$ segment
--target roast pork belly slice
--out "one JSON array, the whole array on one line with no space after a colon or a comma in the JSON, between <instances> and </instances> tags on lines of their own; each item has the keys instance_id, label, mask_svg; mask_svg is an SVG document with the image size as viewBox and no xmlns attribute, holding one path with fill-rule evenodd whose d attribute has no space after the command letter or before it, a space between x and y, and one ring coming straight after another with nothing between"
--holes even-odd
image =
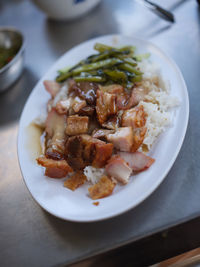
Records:
<instances>
[{"instance_id":1,"label":"roast pork belly slice","mask_svg":"<svg viewBox=\"0 0 200 267\"><path fill-rule=\"evenodd\" d=\"M101 129L96 129L98 130L94 130L92 133L92 137L95 138L99 139L103 139L103 141L106 140L107 135L115 132L113 131L115 130Z\"/></svg>"},{"instance_id":2,"label":"roast pork belly slice","mask_svg":"<svg viewBox=\"0 0 200 267\"><path fill-rule=\"evenodd\" d=\"M147 95L149 90L146 88L145 88L138 86L139 87L134 87L132 91L132 95L134 102L134 107L136 104L137 106L139 102L144 100L146 96Z\"/></svg>"},{"instance_id":3,"label":"roast pork belly slice","mask_svg":"<svg viewBox=\"0 0 200 267\"><path fill-rule=\"evenodd\" d=\"M140 128L144 126L145 126L147 114L145 113L144 108L142 105L124 111L122 117L122 126L124 127L131 126L133 128Z\"/></svg>"},{"instance_id":4,"label":"roast pork belly slice","mask_svg":"<svg viewBox=\"0 0 200 267\"><path fill-rule=\"evenodd\" d=\"M108 175L115 178L117 181L123 183L121 184L125 184L128 183L130 175L131 175L132 171L132 169L131 169L123 158L117 155L118 156L113 156L109 161L105 168Z\"/></svg>"},{"instance_id":5,"label":"roast pork belly slice","mask_svg":"<svg viewBox=\"0 0 200 267\"><path fill-rule=\"evenodd\" d=\"M84 100L90 105L95 105L96 99L96 91L98 90L98 86L96 83L88 82L80 82L76 83L73 79L71 79L69 85L69 91L70 93L74 93L80 97L80 98Z\"/></svg>"},{"instance_id":6,"label":"roast pork belly slice","mask_svg":"<svg viewBox=\"0 0 200 267\"><path fill-rule=\"evenodd\" d=\"M44 156L42 156L38 158L37 159L38 164L46 168L45 173L46 176L53 178L61 178L65 177L68 173L73 171L72 169L65 160L55 160L48 158Z\"/></svg>"},{"instance_id":7,"label":"roast pork belly slice","mask_svg":"<svg viewBox=\"0 0 200 267\"><path fill-rule=\"evenodd\" d=\"M119 152L118 155L126 161L130 167L134 172L140 172L145 170L149 168L155 161L156 160L148 156L141 152L127 153L129 152Z\"/></svg>"},{"instance_id":8,"label":"roast pork belly slice","mask_svg":"<svg viewBox=\"0 0 200 267\"><path fill-rule=\"evenodd\" d=\"M116 114L117 112L116 100L116 96L114 94L110 94L99 90L97 92L96 109L97 117L100 124L102 124L111 116Z\"/></svg>"},{"instance_id":9,"label":"roast pork belly slice","mask_svg":"<svg viewBox=\"0 0 200 267\"><path fill-rule=\"evenodd\" d=\"M100 90L102 90L104 92L111 93L109 94L114 94L118 95L124 93L124 89L121 85L117 84L111 84L113 85L101 86L100 85Z\"/></svg>"},{"instance_id":10,"label":"roast pork belly slice","mask_svg":"<svg viewBox=\"0 0 200 267\"><path fill-rule=\"evenodd\" d=\"M86 180L86 176L81 172L80 171L75 173L64 182L64 186L73 191L79 187L83 184L84 184Z\"/></svg>"},{"instance_id":11,"label":"roast pork belly slice","mask_svg":"<svg viewBox=\"0 0 200 267\"><path fill-rule=\"evenodd\" d=\"M108 144L102 141L100 142L96 142L95 145L95 155L94 159L92 163L92 166L99 168L101 168L105 166L105 165L112 155L113 148L113 144L109 143Z\"/></svg>"},{"instance_id":12,"label":"roast pork belly slice","mask_svg":"<svg viewBox=\"0 0 200 267\"><path fill-rule=\"evenodd\" d=\"M90 196L93 200L103 198L108 196L111 195L115 186L115 182L114 184L113 181L106 176L104 176L106 175L102 176L98 183L88 188L89 194Z\"/></svg>"},{"instance_id":13,"label":"roast pork belly slice","mask_svg":"<svg viewBox=\"0 0 200 267\"><path fill-rule=\"evenodd\" d=\"M113 143L114 147L121 151L131 151L131 149L133 145L134 140L133 135L133 131L132 127L120 127L112 134L108 134L107 136L107 140L112 143Z\"/></svg>"},{"instance_id":14,"label":"roast pork belly slice","mask_svg":"<svg viewBox=\"0 0 200 267\"><path fill-rule=\"evenodd\" d=\"M104 167L112 155L113 149L113 144L109 143L106 143L98 139L92 137L88 135L82 135L83 143L85 148L84 151L84 155L86 160L90 159L90 163L92 160L92 166L99 168L100 168Z\"/></svg>"},{"instance_id":15,"label":"roast pork belly slice","mask_svg":"<svg viewBox=\"0 0 200 267\"><path fill-rule=\"evenodd\" d=\"M60 84L55 81L49 80L45 80L43 83L45 88L47 92L49 92L53 99L55 97L60 90L61 86Z\"/></svg>"},{"instance_id":16,"label":"roast pork belly slice","mask_svg":"<svg viewBox=\"0 0 200 267\"><path fill-rule=\"evenodd\" d=\"M141 88L137 87L133 87L131 94L122 94L117 96L117 106L118 110L126 110L131 108L137 105L138 105L139 102L145 99L145 97L148 92L146 89Z\"/></svg>"},{"instance_id":17,"label":"roast pork belly slice","mask_svg":"<svg viewBox=\"0 0 200 267\"><path fill-rule=\"evenodd\" d=\"M55 159L59 159L63 158L63 156L65 148L64 144L65 144L67 137L65 133L66 122L66 118L65 115L61 115L57 113L55 109L53 108L48 114L45 125L46 139L46 148L45 155L48 157Z\"/></svg>"},{"instance_id":18,"label":"roast pork belly slice","mask_svg":"<svg viewBox=\"0 0 200 267\"><path fill-rule=\"evenodd\" d=\"M137 102L135 100L135 95L132 90L131 94L127 94L119 95L117 97L117 106L118 110L126 110L131 108L135 106L136 104L137 106Z\"/></svg>"},{"instance_id":19,"label":"roast pork belly slice","mask_svg":"<svg viewBox=\"0 0 200 267\"><path fill-rule=\"evenodd\" d=\"M145 138L145 136L147 129L146 127L140 127L142 128L137 128L133 130L133 141L134 139L133 144L131 150L131 152L136 152L142 144Z\"/></svg>"},{"instance_id":20,"label":"roast pork belly slice","mask_svg":"<svg viewBox=\"0 0 200 267\"><path fill-rule=\"evenodd\" d=\"M115 115L110 117L107 121L102 124L102 126L108 129L113 130L114 130L120 126L120 116L119 118L118 114Z\"/></svg>"},{"instance_id":21,"label":"roast pork belly slice","mask_svg":"<svg viewBox=\"0 0 200 267\"><path fill-rule=\"evenodd\" d=\"M56 104L56 109L57 113L62 114L67 114L71 106L73 99L70 97L64 100L59 100Z\"/></svg>"},{"instance_id":22,"label":"roast pork belly slice","mask_svg":"<svg viewBox=\"0 0 200 267\"><path fill-rule=\"evenodd\" d=\"M83 108L87 105L85 100L81 99L79 98L81 97L76 96L74 99L72 106L73 109L75 113L77 113Z\"/></svg>"},{"instance_id":23,"label":"roast pork belly slice","mask_svg":"<svg viewBox=\"0 0 200 267\"><path fill-rule=\"evenodd\" d=\"M88 129L89 118L87 116L83 116L73 115L68 117L67 118L67 123L66 130L66 134L71 136L72 135L77 135L87 133Z\"/></svg>"},{"instance_id":24,"label":"roast pork belly slice","mask_svg":"<svg viewBox=\"0 0 200 267\"><path fill-rule=\"evenodd\" d=\"M82 156L84 151L84 148L81 136L77 135L78 136L73 136L69 137L66 143L65 148L65 157L70 165L74 170L79 170L83 169L86 165L86 164L84 161Z\"/></svg>"},{"instance_id":25,"label":"roast pork belly slice","mask_svg":"<svg viewBox=\"0 0 200 267\"><path fill-rule=\"evenodd\" d=\"M69 137L66 144L65 156L67 160L74 170L81 169L88 165L92 165L92 166L100 168L105 166L105 165L110 158L112 154L113 149L113 145L112 144L108 144L98 139L97 139L85 134L77 136Z\"/></svg>"},{"instance_id":26,"label":"roast pork belly slice","mask_svg":"<svg viewBox=\"0 0 200 267\"><path fill-rule=\"evenodd\" d=\"M93 115L95 111L95 107L93 106L84 106L86 107L82 107L78 112L79 115L86 116L93 116Z\"/></svg>"}]
</instances>

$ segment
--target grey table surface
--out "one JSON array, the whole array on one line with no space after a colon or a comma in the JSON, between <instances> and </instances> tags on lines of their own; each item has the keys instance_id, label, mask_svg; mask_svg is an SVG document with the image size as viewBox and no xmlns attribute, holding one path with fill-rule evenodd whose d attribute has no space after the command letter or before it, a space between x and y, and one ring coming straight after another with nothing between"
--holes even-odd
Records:
<instances>
[{"instance_id":1,"label":"grey table surface","mask_svg":"<svg viewBox=\"0 0 200 267\"><path fill-rule=\"evenodd\" d=\"M119 1L105 0L92 11L82 18L69 22L57 22L49 20L30 1L16 0L9 1L5 0L0 2L0 26L14 26L22 31L26 39L26 53L25 68L21 77L11 89L0 96L0 216L0 266L60 266L75 262L79 260L142 238L176 224L178 224L200 215L200 156L199 152L200 148L200 95L199 91L200 65L200 12L196 0L158 1L173 11L176 17L176 23L172 25L160 19L135 1L131 0ZM17 128L19 117L26 99L36 83L54 62L59 57L66 51L75 45L90 38L111 33L118 33L137 36L150 40L161 48L175 60L182 72L188 87L190 102L190 117L186 137L179 155L167 177L161 185L152 195L136 208L115 218L100 222L92 223L74 223L61 220L50 215L40 208L31 197L26 188L19 170L16 151Z\"/></svg>"}]
</instances>

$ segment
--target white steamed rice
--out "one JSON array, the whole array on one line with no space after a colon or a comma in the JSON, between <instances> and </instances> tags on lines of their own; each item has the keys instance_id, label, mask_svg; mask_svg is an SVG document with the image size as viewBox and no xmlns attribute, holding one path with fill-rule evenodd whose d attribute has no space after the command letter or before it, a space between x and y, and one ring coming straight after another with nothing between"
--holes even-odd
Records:
<instances>
[{"instance_id":1,"label":"white steamed rice","mask_svg":"<svg viewBox=\"0 0 200 267\"><path fill-rule=\"evenodd\" d=\"M88 166L84 168L84 173L87 178L87 180L93 184L97 183L99 180L103 175L105 171L105 169L103 168L97 168L90 166Z\"/></svg>"}]
</instances>

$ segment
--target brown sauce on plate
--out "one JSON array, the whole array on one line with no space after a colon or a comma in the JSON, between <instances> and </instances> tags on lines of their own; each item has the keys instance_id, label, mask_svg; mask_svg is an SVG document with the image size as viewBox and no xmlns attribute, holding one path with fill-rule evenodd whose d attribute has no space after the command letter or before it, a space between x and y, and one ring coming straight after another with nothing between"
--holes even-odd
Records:
<instances>
[{"instance_id":1,"label":"brown sauce on plate","mask_svg":"<svg viewBox=\"0 0 200 267\"><path fill-rule=\"evenodd\" d=\"M43 128L42 128L34 123L33 121L32 123L28 125L26 130L27 132L27 138L26 147L30 153L30 158L35 161L36 158L40 156L43 152L43 147L44 139L43 132L44 132Z\"/></svg>"}]
</instances>

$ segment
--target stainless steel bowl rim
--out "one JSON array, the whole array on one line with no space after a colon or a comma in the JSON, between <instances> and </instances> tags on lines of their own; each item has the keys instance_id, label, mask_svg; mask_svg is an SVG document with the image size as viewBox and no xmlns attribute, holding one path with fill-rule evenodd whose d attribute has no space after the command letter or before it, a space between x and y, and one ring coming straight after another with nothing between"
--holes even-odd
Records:
<instances>
[{"instance_id":1,"label":"stainless steel bowl rim","mask_svg":"<svg viewBox=\"0 0 200 267\"><path fill-rule=\"evenodd\" d=\"M20 36L21 34L22 40L22 44L19 50L16 55L15 55L11 61L2 68L0 68L0 74L4 72L17 60L20 55L21 54L22 54L25 48L25 40L24 36L19 30L14 27L0 27L0 32L3 31L10 31L18 33Z\"/></svg>"}]
</instances>

